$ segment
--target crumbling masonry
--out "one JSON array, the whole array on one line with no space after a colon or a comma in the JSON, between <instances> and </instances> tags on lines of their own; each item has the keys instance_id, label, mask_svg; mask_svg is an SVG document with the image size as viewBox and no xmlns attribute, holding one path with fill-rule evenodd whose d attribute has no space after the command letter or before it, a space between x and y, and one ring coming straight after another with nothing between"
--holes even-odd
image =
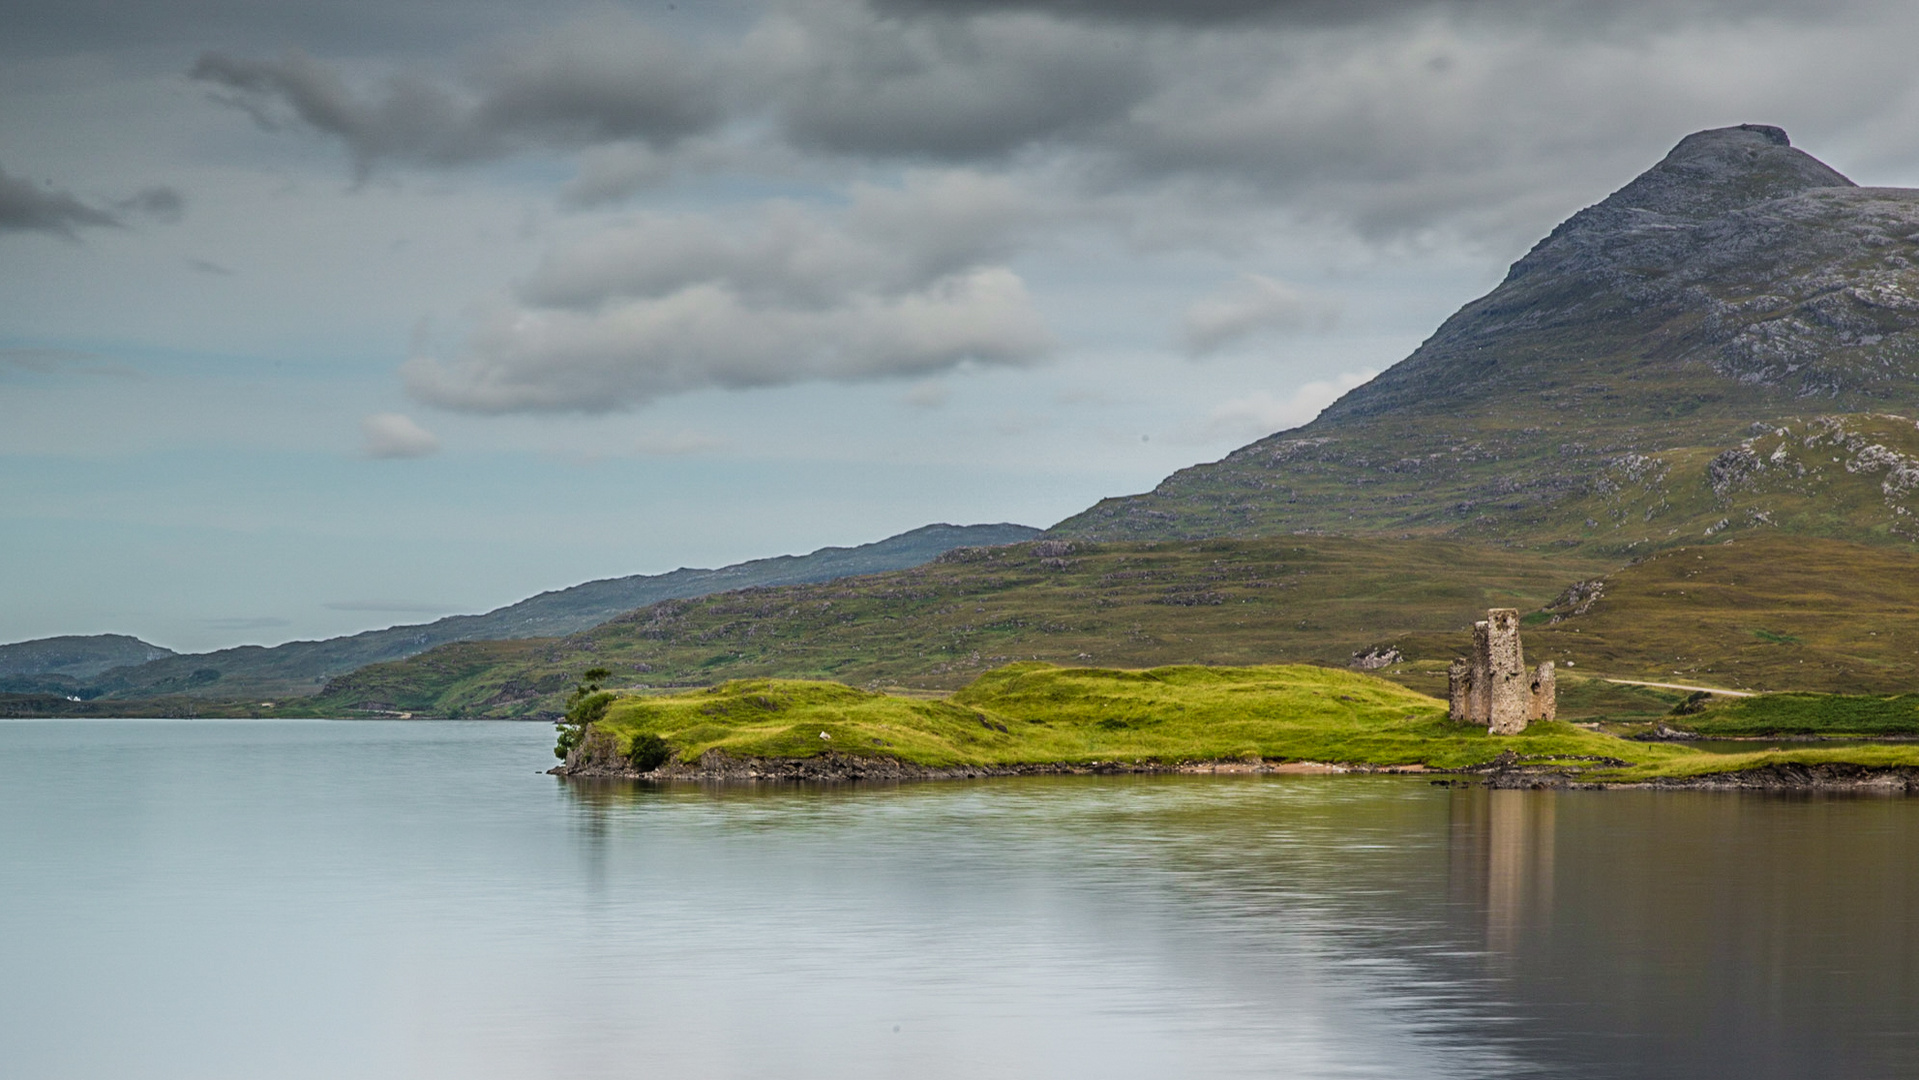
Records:
<instances>
[{"instance_id":1,"label":"crumbling masonry","mask_svg":"<svg viewBox=\"0 0 1919 1080\"><path fill-rule=\"evenodd\" d=\"M1515 609L1490 609L1485 620L1475 624L1472 660L1456 659L1449 668L1449 716L1456 722L1484 723L1491 734L1518 734L1533 720L1553 720L1556 716L1556 685L1553 662L1547 660L1530 672L1526 670L1519 634L1519 612Z\"/></svg>"}]
</instances>

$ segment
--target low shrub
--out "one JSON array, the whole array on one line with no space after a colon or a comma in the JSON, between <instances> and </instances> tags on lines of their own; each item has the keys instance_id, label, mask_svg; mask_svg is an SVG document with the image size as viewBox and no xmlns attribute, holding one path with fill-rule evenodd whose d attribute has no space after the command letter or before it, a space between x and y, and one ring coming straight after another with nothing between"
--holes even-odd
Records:
<instances>
[{"instance_id":1,"label":"low shrub","mask_svg":"<svg viewBox=\"0 0 1919 1080\"><path fill-rule=\"evenodd\" d=\"M671 756L671 747L662 737L652 733L644 733L634 737L627 755L632 765L641 772L651 772L663 765Z\"/></svg>"}]
</instances>

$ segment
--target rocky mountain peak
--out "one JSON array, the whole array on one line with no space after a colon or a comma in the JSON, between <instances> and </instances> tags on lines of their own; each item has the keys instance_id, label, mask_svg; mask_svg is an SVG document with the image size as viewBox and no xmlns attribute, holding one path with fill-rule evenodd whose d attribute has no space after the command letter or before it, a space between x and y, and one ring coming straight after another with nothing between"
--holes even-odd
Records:
<instances>
[{"instance_id":1,"label":"rocky mountain peak","mask_svg":"<svg viewBox=\"0 0 1919 1080\"><path fill-rule=\"evenodd\" d=\"M1852 181L1810 155L1792 147L1784 129L1767 125L1744 124L1733 127L1705 130L1686 136L1658 163L1597 206L1594 210L1635 211L1687 218L1715 217L1739 208L1817 188L1856 186Z\"/></svg>"},{"instance_id":2,"label":"rocky mountain peak","mask_svg":"<svg viewBox=\"0 0 1919 1080\"><path fill-rule=\"evenodd\" d=\"M1686 234L1743 209L1819 189L1856 188L1854 182L1809 154L1791 147L1786 131L1771 125L1746 124L1697 132L1683 138L1662 160L1605 199L1565 220L1510 270L1509 282L1546 269L1558 273L1592 268L1567 265L1569 260L1588 264L1597 246L1635 262L1643 261L1643 247L1669 248L1678 233Z\"/></svg>"}]
</instances>

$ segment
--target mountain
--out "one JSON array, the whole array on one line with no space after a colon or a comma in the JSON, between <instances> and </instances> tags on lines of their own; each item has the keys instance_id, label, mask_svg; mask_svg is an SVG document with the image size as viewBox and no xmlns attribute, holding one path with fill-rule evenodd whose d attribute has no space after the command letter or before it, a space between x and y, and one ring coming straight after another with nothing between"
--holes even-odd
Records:
<instances>
[{"instance_id":1,"label":"mountain","mask_svg":"<svg viewBox=\"0 0 1919 1080\"><path fill-rule=\"evenodd\" d=\"M1441 535L1614 554L1635 553L1731 530L1776 529L1876 543L1908 539L1919 503L1919 433L1909 418L1919 406L1919 190L1863 188L1796 148L1778 127L1743 125L1689 135L1652 168L1603 201L1568 218L1513 266L1501 284L1448 319L1410 356L1332 405L1318 419L1169 477L1150 493L1105 500L1050 530L1057 537L1106 540L1319 533Z\"/></svg>"},{"instance_id":2,"label":"mountain","mask_svg":"<svg viewBox=\"0 0 1919 1080\"><path fill-rule=\"evenodd\" d=\"M0 645L0 692L67 691L110 669L137 664L175 655L173 651L126 635L105 634L84 636L70 635Z\"/></svg>"},{"instance_id":3,"label":"mountain","mask_svg":"<svg viewBox=\"0 0 1919 1080\"><path fill-rule=\"evenodd\" d=\"M402 659L449 642L557 636L584 630L624 612L656 602L764 585L816 582L919 565L955 548L1002 544L1031 539L1039 529L1006 523L963 526L936 523L863 546L823 548L804 556L779 556L713 569L680 569L669 573L598 580L542 594L481 615L451 616L428 624L406 625L325 640L293 642L274 647L247 646L200 654L180 654L103 672L95 668L81 695L132 699L183 694L204 697L312 695L331 677L371 663ZM19 650L39 642L3 647Z\"/></svg>"}]
</instances>

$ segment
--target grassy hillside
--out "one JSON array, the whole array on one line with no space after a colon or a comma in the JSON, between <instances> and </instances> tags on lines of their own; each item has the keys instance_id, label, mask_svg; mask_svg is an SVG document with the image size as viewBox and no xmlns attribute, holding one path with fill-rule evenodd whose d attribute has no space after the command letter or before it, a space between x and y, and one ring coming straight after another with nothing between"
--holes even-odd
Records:
<instances>
[{"instance_id":1,"label":"grassy hillside","mask_svg":"<svg viewBox=\"0 0 1919 1080\"><path fill-rule=\"evenodd\" d=\"M598 665L614 670L613 685L700 685L753 676L827 678L853 684L957 688L982 671L1019 660L1143 667L1172 663L1257 664L1288 660L1345 666L1356 652L1406 631L1456 631L1492 605L1536 608L1603 564L1438 541L1291 537L1181 545L1092 545L1052 542L956 551L925 567L820 585L751 590L655 605L568 639L451 645L405 662L370 667L333 681L320 703L326 710L399 709L455 715L557 714L562 694L582 669Z\"/></svg>"},{"instance_id":2,"label":"grassy hillside","mask_svg":"<svg viewBox=\"0 0 1919 1080\"><path fill-rule=\"evenodd\" d=\"M1726 543L1707 543L1666 551L1605 578L1602 597L1580 615L1573 600L1534 616L1526 632L1528 658L1575 662L1578 668L1619 677L1758 690L1892 693L1919 687L1919 551L1765 533Z\"/></svg>"},{"instance_id":3,"label":"grassy hillside","mask_svg":"<svg viewBox=\"0 0 1919 1080\"><path fill-rule=\"evenodd\" d=\"M1419 691L1442 694L1445 662L1469 650L1469 624L1491 605L1521 608L1528 659L1553 659L1563 668L1562 703L1569 717L1658 715L1684 693L1615 686L1580 675L1765 690L1893 694L1919 686L1919 551L1763 533L1667 550L1606 575L1590 561L1441 541L1308 537L1150 545L1031 544L959 553L920 569L823 585L742 592L658 605L568 639L453 645L400 664L371 667L335 681L321 704L329 710L396 709L455 715L553 714L577 673L594 664L612 668L616 685L701 685L752 677L830 678L856 685L957 688L984 670L1025 659L1091 667L1302 662L1343 667L1372 645L1396 646L1405 659L1380 673Z\"/></svg>"}]
</instances>

